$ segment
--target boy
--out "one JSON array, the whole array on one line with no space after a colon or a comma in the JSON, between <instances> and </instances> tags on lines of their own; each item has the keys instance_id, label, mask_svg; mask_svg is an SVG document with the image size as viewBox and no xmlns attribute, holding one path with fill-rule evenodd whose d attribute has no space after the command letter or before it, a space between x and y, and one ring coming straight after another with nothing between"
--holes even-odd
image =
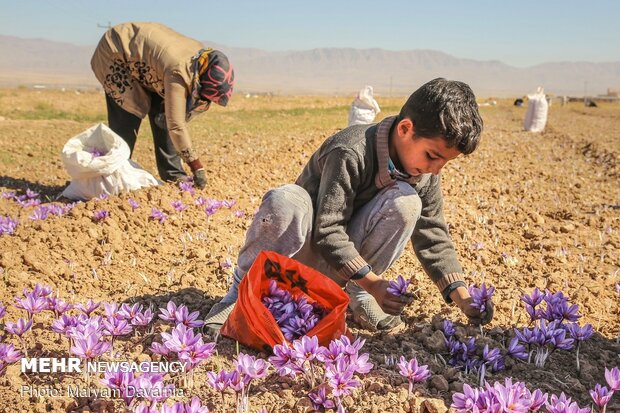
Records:
<instances>
[{"instance_id":1,"label":"boy","mask_svg":"<svg viewBox=\"0 0 620 413\"><path fill-rule=\"evenodd\" d=\"M296 182L267 192L247 233L245 243L239 254L233 285L225 297L211 309L205 321L208 328L218 330L231 312L237 297L237 286L261 250L271 250L293 258L320 271L344 287L350 298L350 308L356 321L370 330L393 330L402 325L400 314L409 299L387 294L388 281L380 277L401 255L409 239L422 266L448 303L455 302L473 323L488 323L493 316L493 306L483 314L470 306L472 301L462 277L462 272L443 217L443 204L439 172L446 163L460 155L472 153L478 145L483 123L472 90L465 83L438 78L423 85L409 97L398 116L385 118L380 124L351 126L328 138L312 156Z\"/></svg>"}]
</instances>

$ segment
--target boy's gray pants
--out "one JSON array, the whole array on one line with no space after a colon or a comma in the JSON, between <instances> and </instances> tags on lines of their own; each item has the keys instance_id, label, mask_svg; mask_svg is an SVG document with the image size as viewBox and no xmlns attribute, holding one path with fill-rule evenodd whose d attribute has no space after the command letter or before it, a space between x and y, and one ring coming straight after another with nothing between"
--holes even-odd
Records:
<instances>
[{"instance_id":1,"label":"boy's gray pants","mask_svg":"<svg viewBox=\"0 0 620 413\"><path fill-rule=\"evenodd\" d=\"M231 303L237 300L237 285L250 268L260 251L265 250L273 251L292 258L325 274L343 287L346 282L336 275L338 269L331 267L322 257L311 241L313 221L313 207L309 194L301 186L289 184L268 191L263 198L260 206L246 235L245 243L240 251L235 271L233 286L220 303ZM406 182L397 181L393 185L383 189L370 201L355 212L347 226L346 232L360 254L371 266L374 272L379 275L386 271L402 254L411 237L421 212L421 201L415 189ZM346 286L346 291L351 297L351 303L373 298L354 282L349 282Z\"/></svg>"}]
</instances>

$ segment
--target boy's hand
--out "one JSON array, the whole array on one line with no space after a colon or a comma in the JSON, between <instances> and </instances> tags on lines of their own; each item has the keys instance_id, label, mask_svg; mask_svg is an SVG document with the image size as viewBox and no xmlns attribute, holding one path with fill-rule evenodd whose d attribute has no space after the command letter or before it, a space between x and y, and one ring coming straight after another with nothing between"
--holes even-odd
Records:
<instances>
[{"instance_id":1,"label":"boy's hand","mask_svg":"<svg viewBox=\"0 0 620 413\"><path fill-rule=\"evenodd\" d=\"M477 309L471 306L473 300L465 287L459 287L449 295L454 302L468 318L471 323L477 325L489 323L492 319L494 314L494 305L490 300L486 304L486 310L482 313Z\"/></svg>"},{"instance_id":2,"label":"boy's hand","mask_svg":"<svg viewBox=\"0 0 620 413\"><path fill-rule=\"evenodd\" d=\"M405 306L409 304L413 301L414 297L411 295L395 296L387 292L389 281L383 279L372 272L369 272L364 278L354 281L363 288L376 299L379 305L385 313L392 315L397 315L401 314Z\"/></svg>"}]
</instances>

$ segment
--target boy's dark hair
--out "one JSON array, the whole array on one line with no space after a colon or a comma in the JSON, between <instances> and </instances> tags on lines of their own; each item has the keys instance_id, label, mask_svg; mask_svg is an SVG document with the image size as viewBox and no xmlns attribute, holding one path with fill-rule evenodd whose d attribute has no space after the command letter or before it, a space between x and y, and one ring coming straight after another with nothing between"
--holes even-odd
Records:
<instances>
[{"instance_id":1,"label":"boy's dark hair","mask_svg":"<svg viewBox=\"0 0 620 413\"><path fill-rule=\"evenodd\" d=\"M456 147L462 153L467 155L473 152L478 145L483 125L473 91L467 84L459 81L450 81L443 78L437 78L423 85L410 96L400 112L398 119L409 118L414 124L417 137L434 138L444 136L448 147Z\"/></svg>"}]
</instances>

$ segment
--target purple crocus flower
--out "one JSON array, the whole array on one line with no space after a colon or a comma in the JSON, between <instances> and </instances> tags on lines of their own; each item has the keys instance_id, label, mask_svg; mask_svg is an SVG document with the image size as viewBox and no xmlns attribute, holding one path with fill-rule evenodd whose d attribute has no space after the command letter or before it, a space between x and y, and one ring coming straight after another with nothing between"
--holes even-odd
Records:
<instances>
[{"instance_id":1,"label":"purple crocus flower","mask_svg":"<svg viewBox=\"0 0 620 413\"><path fill-rule=\"evenodd\" d=\"M515 383L513 386L511 379L507 378L503 384L496 382L493 387L496 399L501 407L502 411L517 413L526 413L530 410L531 400L527 396L527 392L524 391L524 386L520 383Z\"/></svg>"},{"instance_id":2,"label":"purple crocus flower","mask_svg":"<svg viewBox=\"0 0 620 413\"><path fill-rule=\"evenodd\" d=\"M74 340L74 345L70 347L70 352L83 359L90 360L99 356L109 351L111 347L111 343L106 341L102 341L98 335L95 334L91 334L84 339L80 338Z\"/></svg>"},{"instance_id":3,"label":"purple crocus flower","mask_svg":"<svg viewBox=\"0 0 620 413\"><path fill-rule=\"evenodd\" d=\"M95 303L92 299L88 299L87 303L86 304L82 304L80 303L75 306L75 308L81 311L88 316L97 309L100 305L100 303Z\"/></svg>"},{"instance_id":4,"label":"purple crocus flower","mask_svg":"<svg viewBox=\"0 0 620 413\"><path fill-rule=\"evenodd\" d=\"M159 311L160 311L159 318L165 321L176 322L177 316L176 317L177 308L176 304L171 300L167 303L166 309L160 308Z\"/></svg>"},{"instance_id":5,"label":"purple crocus flower","mask_svg":"<svg viewBox=\"0 0 620 413\"><path fill-rule=\"evenodd\" d=\"M176 310L175 314L175 318L176 322L184 325L191 328L195 328L203 326L204 324L203 320L198 320L199 315L199 311L195 311L189 314L188 308L184 305L180 305Z\"/></svg>"},{"instance_id":6,"label":"purple crocus flower","mask_svg":"<svg viewBox=\"0 0 620 413\"><path fill-rule=\"evenodd\" d=\"M614 369L609 370L605 367L605 378L607 383L612 391L616 391L620 390L620 371L617 367L612 368Z\"/></svg>"},{"instance_id":7,"label":"purple crocus flower","mask_svg":"<svg viewBox=\"0 0 620 413\"><path fill-rule=\"evenodd\" d=\"M31 329L33 322L31 318L26 321L25 319L19 318L16 323L7 322L5 326L5 330L10 333L14 334L21 338L25 333Z\"/></svg>"},{"instance_id":8,"label":"purple crocus flower","mask_svg":"<svg viewBox=\"0 0 620 413\"><path fill-rule=\"evenodd\" d=\"M539 305L543 300L545 296L545 293L541 292L538 288L536 288L532 291L531 295L524 295L520 298L523 302L531 307L535 307Z\"/></svg>"},{"instance_id":9,"label":"purple crocus flower","mask_svg":"<svg viewBox=\"0 0 620 413\"><path fill-rule=\"evenodd\" d=\"M150 219L155 220L157 220L161 225L168 218L167 214L153 207L152 206L151 211Z\"/></svg>"},{"instance_id":10,"label":"purple crocus flower","mask_svg":"<svg viewBox=\"0 0 620 413\"><path fill-rule=\"evenodd\" d=\"M530 393L530 401L531 399L530 409L532 412L536 412L548 402L548 395L547 393L543 393L540 389L537 389Z\"/></svg>"},{"instance_id":11,"label":"purple crocus flower","mask_svg":"<svg viewBox=\"0 0 620 413\"><path fill-rule=\"evenodd\" d=\"M162 355L162 356L166 356L170 353L170 349L164 345L160 343L156 342L152 342L150 348L149 348L152 353Z\"/></svg>"},{"instance_id":12,"label":"purple crocus flower","mask_svg":"<svg viewBox=\"0 0 620 413\"><path fill-rule=\"evenodd\" d=\"M93 213L93 217L92 218L94 222L100 222L104 220L110 216L110 215L109 211L105 210L98 210Z\"/></svg>"},{"instance_id":13,"label":"purple crocus flower","mask_svg":"<svg viewBox=\"0 0 620 413\"><path fill-rule=\"evenodd\" d=\"M6 308L0 301L0 319L2 319L6 314Z\"/></svg>"},{"instance_id":14,"label":"purple crocus flower","mask_svg":"<svg viewBox=\"0 0 620 413\"><path fill-rule=\"evenodd\" d=\"M93 158L101 157L107 153L105 150L103 150L96 148L92 148L86 151L91 154Z\"/></svg>"},{"instance_id":15,"label":"purple crocus flower","mask_svg":"<svg viewBox=\"0 0 620 413\"><path fill-rule=\"evenodd\" d=\"M203 342L199 335L199 340L191 346L185 350L178 353L179 360L183 361L189 364L192 369L194 367L204 360L208 359L214 354L215 350L215 343L203 343Z\"/></svg>"},{"instance_id":16,"label":"purple crocus flower","mask_svg":"<svg viewBox=\"0 0 620 413\"><path fill-rule=\"evenodd\" d=\"M104 334L116 337L125 335L130 333L133 331L133 327L129 324L127 320L119 318L114 317L110 317L103 320Z\"/></svg>"},{"instance_id":17,"label":"purple crocus flower","mask_svg":"<svg viewBox=\"0 0 620 413\"><path fill-rule=\"evenodd\" d=\"M153 312L152 312L151 308L147 308L144 312L138 312L135 316L131 321L131 324L135 326L146 326L153 320L154 316Z\"/></svg>"},{"instance_id":18,"label":"purple crocus flower","mask_svg":"<svg viewBox=\"0 0 620 413\"><path fill-rule=\"evenodd\" d=\"M18 221L11 218L12 217L6 216L0 216L0 235L11 235L14 233L17 226L18 225Z\"/></svg>"},{"instance_id":19,"label":"purple crocus flower","mask_svg":"<svg viewBox=\"0 0 620 413\"><path fill-rule=\"evenodd\" d=\"M238 210L234 212L234 216L237 218L241 218L245 217L246 213L244 211Z\"/></svg>"},{"instance_id":20,"label":"purple crocus flower","mask_svg":"<svg viewBox=\"0 0 620 413\"><path fill-rule=\"evenodd\" d=\"M275 345L273 349L273 356L269 357L269 361L274 367L280 376L289 376L295 377L299 373L304 373L305 370L300 367L296 362L296 360L293 355L293 349L285 343L280 345Z\"/></svg>"},{"instance_id":21,"label":"purple crocus flower","mask_svg":"<svg viewBox=\"0 0 620 413\"><path fill-rule=\"evenodd\" d=\"M602 410L607 404L615 392L609 390L606 386L602 386L597 383L594 389L590 390L590 394L595 404Z\"/></svg>"},{"instance_id":22,"label":"purple crocus flower","mask_svg":"<svg viewBox=\"0 0 620 413\"><path fill-rule=\"evenodd\" d=\"M293 343L293 356L298 359L302 362L308 361L310 362L316 359L319 348L318 338L315 336L310 337L306 336L302 336L300 340L295 340Z\"/></svg>"},{"instance_id":23,"label":"purple crocus flower","mask_svg":"<svg viewBox=\"0 0 620 413\"><path fill-rule=\"evenodd\" d=\"M190 402L186 402L184 405L184 412L187 413L209 413L209 410L207 406L203 406L199 397L195 396L193 396ZM179 404L183 405L179 401Z\"/></svg>"},{"instance_id":24,"label":"purple crocus flower","mask_svg":"<svg viewBox=\"0 0 620 413\"><path fill-rule=\"evenodd\" d=\"M453 323L449 320L444 320L443 323L443 329L444 335L448 338L454 336L456 333Z\"/></svg>"},{"instance_id":25,"label":"purple crocus flower","mask_svg":"<svg viewBox=\"0 0 620 413\"><path fill-rule=\"evenodd\" d=\"M104 310L106 317L111 318L121 318L119 315L119 308L118 303L113 302L111 303L104 302L103 304Z\"/></svg>"},{"instance_id":26,"label":"purple crocus flower","mask_svg":"<svg viewBox=\"0 0 620 413\"><path fill-rule=\"evenodd\" d=\"M221 201L221 206L229 209L233 207L233 206L237 204L237 201L235 200L223 200L225 201Z\"/></svg>"},{"instance_id":27,"label":"purple crocus flower","mask_svg":"<svg viewBox=\"0 0 620 413\"><path fill-rule=\"evenodd\" d=\"M325 377L328 379L328 383L332 390L333 396L339 399L341 397L350 395L353 390L360 386L360 382L353 377L354 371L346 366L346 362L343 360L339 360L334 364L330 365L326 369Z\"/></svg>"},{"instance_id":28,"label":"purple crocus flower","mask_svg":"<svg viewBox=\"0 0 620 413\"><path fill-rule=\"evenodd\" d=\"M471 306L476 309L478 309L482 313L486 311L487 303L491 300L494 293L495 289L494 287L487 287L485 283L482 283L479 289L473 285L469 287L469 292L472 298Z\"/></svg>"},{"instance_id":29,"label":"purple crocus flower","mask_svg":"<svg viewBox=\"0 0 620 413\"><path fill-rule=\"evenodd\" d=\"M131 321L141 312L143 307L140 303L136 303L130 306L130 305L126 303L122 303L120 309L118 312L118 317Z\"/></svg>"},{"instance_id":30,"label":"purple crocus flower","mask_svg":"<svg viewBox=\"0 0 620 413\"><path fill-rule=\"evenodd\" d=\"M400 374L407 378L409 381L409 395L411 395L413 390L413 385L418 382L422 382L428 379L431 374L429 370L427 365L420 366L416 358L414 357L408 361L406 360L404 356L400 356L400 361L397 365L399 369Z\"/></svg>"},{"instance_id":31,"label":"purple crocus flower","mask_svg":"<svg viewBox=\"0 0 620 413\"><path fill-rule=\"evenodd\" d=\"M570 333L573 338L578 341L585 341L589 339L593 334L593 328L591 324L585 324L582 328L576 323L571 323L566 325L566 327Z\"/></svg>"},{"instance_id":32,"label":"purple crocus flower","mask_svg":"<svg viewBox=\"0 0 620 413\"><path fill-rule=\"evenodd\" d=\"M518 337L513 337L511 340L507 350L507 354L505 355L518 359L525 360L529 357L524 345L520 344Z\"/></svg>"},{"instance_id":33,"label":"purple crocus flower","mask_svg":"<svg viewBox=\"0 0 620 413\"><path fill-rule=\"evenodd\" d=\"M183 203L183 202L179 200L176 200L171 202L171 206L178 212L182 212L184 210L188 208L188 206L184 204Z\"/></svg>"},{"instance_id":34,"label":"purple crocus flower","mask_svg":"<svg viewBox=\"0 0 620 413\"><path fill-rule=\"evenodd\" d=\"M15 349L13 344L7 343L0 343L0 365L3 363L10 364L14 363L20 360L22 356L21 352Z\"/></svg>"},{"instance_id":35,"label":"purple crocus flower","mask_svg":"<svg viewBox=\"0 0 620 413\"><path fill-rule=\"evenodd\" d=\"M192 181L180 181L178 184L179 189L183 192L189 192L192 197L195 193L194 185Z\"/></svg>"},{"instance_id":36,"label":"purple crocus flower","mask_svg":"<svg viewBox=\"0 0 620 413\"><path fill-rule=\"evenodd\" d=\"M370 354L366 353L359 355L357 353L349 356L349 364L352 369L356 372L362 374L366 374L370 372L373 367L373 364L369 362L369 355Z\"/></svg>"},{"instance_id":37,"label":"purple crocus flower","mask_svg":"<svg viewBox=\"0 0 620 413\"><path fill-rule=\"evenodd\" d=\"M327 397L326 393L326 389L324 386L320 386L319 388L314 391L309 393L308 396L312 404L312 408L316 411L322 411L326 409L334 409L335 405L333 401Z\"/></svg>"},{"instance_id":38,"label":"purple crocus flower","mask_svg":"<svg viewBox=\"0 0 620 413\"><path fill-rule=\"evenodd\" d=\"M389 281L388 285L387 292L395 296L402 296L406 294L408 288L411 283L410 281L405 279L402 275L398 275L397 279Z\"/></svg>"},{"instance_id":39,"label":"purple crocus flower","mask_svg":"<svg viewBox=\"0 0 620 413\"><path fill-rule=\"evenodd\" d=\"M140 207L140 204L135 200L129 197L128 202L132 209L132 211L134 211Z\"/></svg>"},{"instance_id":40,"label":"purple crocus flower","mask_svg":"<svg viewBox=\"0 0 620 413\"><path fill-rule=\"evenodd\" d=\"M233 266L232 259L231 261L230 257L227 257L224 261L220 262L220 269L225 270L231 269Z\"/></svg>"},{"instance_id":41,"label":"purple crocus flower","mask_svg":"<svg viewBox=\"0 0 620 413\"><path fill-rule=\"evenodd\" d=\"M78 326L78 322L77 318L73 316L69 316L63 313L60 317L52 322L51 329L57 333L65 335L68 335L72 328Z\"/></svg>"},{"instance_id":42,"label":"purple crocus flower","mask_svg":"<svg viewBox=\"0 0 620 413\"><path fill-rule=\"evenodd\" d=\"M194 204L198 206L202 206L206 204L207 200L207 199L202 196L198 196L194 201Z\"/></svg>"},{"instance_id":43,"label":"purple crocus flower","mask_svg":"<svg viewBox=\"0 0 620 413\"><path fill-rule=\"evenodd\" d=\"M1 194L1 198L9 200L15 198L16 194L16 192L14 191L3 191Z\"/></svg>"},{"instance_id":44,"label":"purple crocus flower","mask_svg":"<svg viewBox=\"0 0 620 413\"><path fill-rule=\"evenodd\" d=\"M29 315L30 318L33 315L49 309L48 300L44 297L39 297L33 294L29 294L24 298L18 299L17 297L15 306L26 311Z\"/></svg>"},{"instance_id":45,"label":"purple crocus flower","mask_svg":"<svg viewBox=\"0 0 620 413\"><path fill-rule=\"evenodd\" d=\"M64 301L56 296L47 298L48 304L48 309L54 312L57 316L62 314L72 309L74 304Z\"/></svg>"},{"instance_id":46,"label":"purple crocus flower","mask_svg":"<svg viewBox=\"0 0 620 413\"><path fill-rule=\"evenodd\" d=\"M229 380L229 387L233 389L236 392L242 392L246 388L249 383L249 377L242 375L238 370L234 370L230 373Z\"/></svg>"},{"instance_id":47,"label":"purple crocus flower","mask_svg":"<svg viewBox=\"0 0 620 413\"><path fill-rule=\"evenodd\" d=\"M252 379L259 379L265 377L268 373L268 369L269 365L265 360L248 355L243 353L239 353L235 362L236 369L242 374Z\"/></svg>"},{"instance_id":48,"label":"purple crocus flower","mask_svg":"<svg viewBox=\"0 0 620 413\"><path fill-rule=\"evenodd\" d=\"M163 344L171 350L178 353L189 349L201 340L201 335L194 335L193 329L188 329L184 324L179 324L170 333L162 332L161 335L164 340Z\"/></svg>"},{"instance_id":49,"label":"purple crocus flower","mask_svg":"<svg viewBox=\"0 0 620 413\"><path fill-rule=\"evenodd\" d=\"M47 206L43 205L38 207L33 211L33 214L28 218L34 221L41 220L46 220L50 212Z\"/></svg>"},{"instance_id":50,"label":"purple crocus flower","mask_svg":"<svg viewBox=\"0 0 620 413\"><path fill-rule=\"evenodd\" d=\"M210 386L217 391L221 393L225 391L228 387L230 383L230 378L231 374L225 370L221 370L218 374L212 371L207 372L207 381Z\"/></svg>"},{"instance_id":51,"label":"purple crocus flower","mask_svg":"<svg viewBox=\"0 0 620 413\"><path fill-rule=\"evenodd\" d=\"M453 401L450 407L456 410L456 413L469 413L474 411L478 411L478 401L480 397L480 394L478 389L473 388L466 383L463 383L463 393L454 393L452 397Z\"/></svg>"}]
</instances>

